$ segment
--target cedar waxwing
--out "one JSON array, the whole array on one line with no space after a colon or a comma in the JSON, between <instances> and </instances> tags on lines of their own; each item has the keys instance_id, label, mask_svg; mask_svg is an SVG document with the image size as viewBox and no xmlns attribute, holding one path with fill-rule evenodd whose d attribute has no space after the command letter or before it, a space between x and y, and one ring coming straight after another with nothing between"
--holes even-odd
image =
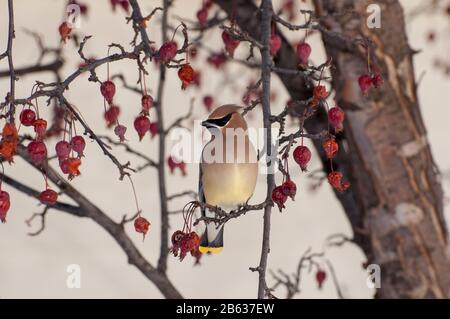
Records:
<instances>
[{"instance_id":1,"label":"cedar waxwing","mask_svg":"<svg viewBox=\"0 0 450 319\"><path fill-rule=\"evenodd\" d=\"M203 148L201 157L199 183L199 197L201 201L211 205L218 206L228 211L235 209L240 205L245 204L253 194L257 180L258 166L256 152L248 136L246 121L239 112L242 108L235 105L223 105L214 110L202 124L209 130L212 136L210 140ZM220 252L223 248L223 224L219 227L214 223L207 223L199 248L202 253L209 252ZM207 209L202 209L202 216L213 217L216 215Z\"/></svg>"}]
</instances>

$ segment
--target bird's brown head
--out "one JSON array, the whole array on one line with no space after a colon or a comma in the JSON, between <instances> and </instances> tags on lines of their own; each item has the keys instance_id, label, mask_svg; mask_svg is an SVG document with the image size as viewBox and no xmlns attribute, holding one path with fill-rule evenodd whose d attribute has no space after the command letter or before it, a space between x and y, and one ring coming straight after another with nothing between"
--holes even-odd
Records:
<instances>
[{"instance_id":1,"label":"bird's brown head","mask_svg":"<svg viewBox=\"0 0 450 319\"><path fill-rule=\"evenodd\" d=\"M247 125L245 120L241 114L242 107L236 105L230 104L226 104L228 105L223 105L217 108L209 115L208 119L202 122L202 125L209 129L216 129L223 130L229 128L241 128L247 131Z\"/></svg>"}]
</instances>

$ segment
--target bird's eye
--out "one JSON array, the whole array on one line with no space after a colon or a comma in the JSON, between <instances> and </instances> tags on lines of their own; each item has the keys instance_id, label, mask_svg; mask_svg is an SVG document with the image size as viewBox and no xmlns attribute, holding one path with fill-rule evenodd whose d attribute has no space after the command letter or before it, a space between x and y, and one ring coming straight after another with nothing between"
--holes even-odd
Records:
<instances>
[{"instance_id":1,"label":"bird's eye","mask_svg":"<svg viewBox=\"0 0 450 319\"><path fill-rule=\"evenodd\" d=\"M209 119L206 121L212 124L219 126L217 127L222 127L226 125L230 120L232 116L232 113L229 114L221 118L215 119Z\"/></svg>"}]
</instances>

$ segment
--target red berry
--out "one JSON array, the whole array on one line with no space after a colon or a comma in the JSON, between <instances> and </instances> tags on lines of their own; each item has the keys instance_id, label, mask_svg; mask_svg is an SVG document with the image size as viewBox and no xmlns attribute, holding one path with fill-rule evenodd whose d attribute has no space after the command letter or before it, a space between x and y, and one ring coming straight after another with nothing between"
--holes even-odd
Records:
<instances>
[{"instance_id":1,"label":"red berry","mask_svg":"<svg viewBox=\"0 0 450 319\"><path fill-rule=\"evenodd\" d=\"M56 154L57 156L60 160L68 158L70 154L71 148L70 144L66 141L63 140L56 143L55 148Z\"/></svg>"},{"instance_id":2,"label":"red berry","mask_svg":"<svg viewBox=\"0 0 450 319\"><path fill-rule=\"evenodd\" d=\"M112 81L108 80L106 81L105 81L101 84L100 89L102 95L106 100L109 104L111 104L113 100L114 94L115 96L116 89L115 85Z\"/></svg>"},{"instance_id":3,"label":"red berry","mask_svg":"<svg viewBox=\"0 0 450 319\"><path fill-rule=\"evenodd\" d=\"M47 155L47 151L46 147L44 143L40 141L33 141L28 144L27 149L28 153L31 158L35 163L39 163L43 161L46 157Z\"/></svg>"},{"instance_id":4,"label":"red berry","mask_svg":"<svg viewBox=\"0 0 450 319\"><path fill-rule=\"evenodd\" d=\"M68 168L68 158L59 158L59 165L61 170L63 174L67 174L69 173Z\"/></svg>"},{"instance_id":5,"label":"red berry","mask_svg":"<svg viewBox=\"0 0 450 319\"><path fill-rule=\"evenodd\" d=\"M371 77L367 74L362 74L358 79L358 83L363 94L365 95L368 91L371 85L372 85L372 81Z\"/></svg>"},{"instance_id":6,"label":"red berry","mask_svg":"<svg viewBox=\"0 0 450 319\"><path fill-rule=\"evenodd\" d=\"M152 138L156 136L158 133L159 128L158 126L158 122L152 122L149 129L150 133Z\"/></svg>"},{"instance_id":7,"label":"red berry","mask_svg":"<svg viewBox=\"0 0 450 319\"><path fill-rule=\"evenodd\" d=\"M85 148L86 144L84 138L81 136L78 135L73 137L72 138L70 142L72 148L79 156L83 156L83 152Z\"/></svg>"},{"instance_id":8,"label":"red berry","mask_svg":"<svg viewBox=\"0 0 450 319\"><path fill-rule=\"evenodd\" d=\"M110 105L110 107L105 111L104 116L108 128L114 127L113 126L117 123L120 112L120 108L118 106L114 105Z\"/></svg>"},{"instance_id":9,"label":"red berry","mask_svg":"<svg viewBox=\"0 0 450 319\"><path fill-rule=\"evenodd\" d=\"M42 203L46 205L54 205L56 202L58 198L58 193L51 189L46 189L40 193L39 198L41 202Z\"/></svg>"},{"instance_id":10,"label":"red berry","mask_svg":"<svg viewBox=\"0 0 450 319\"><path fill-rule=\"evenodd\" d=\"M197 11L197 14L196 14L200 27L202 27L202 28L206 26L208 16L208 12L207 8L204 7Z\"/></svg>"},{"instance_id":11,"label":"red berry","mask_svg":"<svg viewBox=\"0 0 450 319\"><path fill-rule=\"evenodd\" d=\"M119 137L120 142L124 142L125 140L125 134L127 130L127 128L123 125L118 124L114 129L114 131L115 135Z\"/></svg>"},{"instance_id":12,"label":"red berry","mask_svg":"<svg viewBox=\"0 0 450 319\"><path fill-rule=\"evenodd\" d=\"M43 119L36 119L33 124L34 125L34 129L36 133L36 139L38 140L42 140L44 139L47 127L47 121Z\"/></svg>"},{"instance_id":13,"label":"red berry","mask_svg":"<svg viewBox=\"0 0 450 319\"><path fill-rule=\"evenodd\" d=\"M287 200L287 196L283 191L283 190L282 186L278 186L273 189L271 197L274 203L277 204L278 207L280 211L281 212L283 208L285 208L284 204Z\"/></svg>"},{"instance_id":14,"label":"red berry","mask_svg":"<svg viewBox=\"0 0 450 319\"><path fill-rule=\"evenodd\" d=\"M7 222L6 221L6 216L8 211L10 207L10 197L8 192L0 190L0 221L3 223Z\"/></svg>"},{"instance_id":15,"label":"red berry","mask_svg":"<svg viewBox=\"0 0 450 319\"><path fill-rule=\"evenodd\" d=\"M224 30L222 33L222 39L225 45L225 49L228 54L232 57L234 56L234 52L237 47L239 46L240 42L239 40L233 38L228 31L229 30Z\"/></svg>"},{"instance_id":16,"label":"red berry","mask_svg":"<svg viewBox=\"0 0 450 319\"><path fill-rule=\"evenodd\" d=\"M338 152L339 147L338 146L338 145L333 137L331 137L323 141L322 145L328 159L331 159L335 157Z\"/></svg>"},{"instance_id":17,"label":"red berry","mask_svg":"<svg viewBox=\"0 0 450 319\"><path fill-rule=\"evenodd\" d=\"M192 67L188 64L184 64L178 71L178 75L180 79L182 82L182 89L184 90L194 79L194 71Z\"/></svg>"},{"instance_id":18,"label":"red berry","mask_svg":"<svg viewBox=\"0 0 450 319\"><path fill-rule=\"evenodd\" d=\"M331 108L328 113L328 117L330 124L334 127L337 132L341 130L342 128L342 124L344 120L345 114L343 110L338 106L334 106L336 107Z\"/></svg>"},{"instance_id":19,"label":"red berry","mask_svg":"<svg viewBox=\"0 0 450 319\"><path fill-rule=\"evenodd\" d=\"M140 216L136 218L134 222L135 231L143 234L144 238L147 233L149 229L150 223L146 218Z\"/></svg>"},{"instance_id":20,"label":"red berry","mask_svg":"<svg viewBox=\"0 0 450 319\"><path fill-rule=\"evenodd\" d=\"M20 114L20 121L22 125L27 126L32 126L36 118L36 113L31 109L24 109Z\"/></svg>"},{"instance_id":21,"label":"red berry","mask_svg":"<svg viewBox=\"0 0 450 319\"><path fill-rule=\"evenodd\" d=\"M313 92L313 97L320 100L327 98L329 94L327 91L325 86L323 85L318 85L314 87Z\"/></svg>"},{"instance_id":22,"label":"red berry","mask_svg":"<svg viewBox=\"0 0 450 319\"><path fill-rule=\"evenodd\" d=\"M300 146L296 147L293 153L293 157L297 164L299 164L302 171L306 171L307 169L307 165L311 158L311 152L308 147L304 146Z\"/></svg>"},{"instance_id":23,"label":"red berry","mask_svg":"<svg viewBox=\"0 0 450 319\"><path fill-rule=\"evenodd\" d=\"M384 82L383 77L378 73L377 73L372 76L371 81L375 88L379 88Z\"/></svg>"},{"instance_id":24,"label":"red berry","mask_svg":"<svg viewBox=\"0 0 450 319\"><path fill-rule=\"evenodd\" d=\"M168 165L171 173L173 174L176 168L179 168L183 176L187 175L186 174L186 165L184 162L184 161L176 159L172 156L170 156L167 161L168 161Z\"/></svg>"},{"instance_id":25,"label":"red berry","mask_svg":"<svg viewBox=\"0 0 450 319\"><path fill-rule=\"evenodd\" d=\"M125 12L128 13L129 13L129 1L127 0L121 0L120 3L120 5Z\"/></svg>"},{"instance_id":26,"label":"red berry","mask_svg":"<svg viewBox=\"0 0 450 319\"><path fill-rule=\"evenodd\" d=\"M63 22L59 27L59 32L61 37L61 41L65 43L66 41L66 39L70 38L70 34L72 30L72 29L67 22Z\"/></svg>"},{"instance_id":27,"label":"red berry","mask_svg":"<svg viewBox=\"0 0 450 319\"><path fill-rule=\"evenodd\" d=\"M297 55L300 62L300 63L305 64L307 64L312 50L309 44L305 42L302 42L297 45Z\"/></svg>"},{"instance_id":28,"label":"red berry","mask_svg":"<svg viewBox=\"0 0 450 319\"><path fill-rule=\"evenodd\" d=\"M284 194L289 197L293 200L295 200L295 197L297 189L296 185L291 179L287 179L281 186L281 188Z\"/></svg>"},{"instance_id":29,"label":"red berry","mask_svg":"<svg viewBox=\"0 0 450 319\"><path fill-rule=\"evenodd\" d=\"M173 58L174 59L177 53L177 43L174 41L168 41L161 46L158 52L158 56L159 60L166 64L170 62Z\"/></svg>"},{"instance_id":30,"label":"red berry","mask_svg":"<svg viewBox=\"0 0 450 319\"><path fill-rule=\"evenodd\" d=\"M227 56L222 52L220 53L215 53L208 57L207 62L214 66L215 68L219 69L224 65L227 60Z\"/></svg>"},{"instance_id":31,"label":"red berry","mask_svg":"<svg viewBox=\"0 0 450 319\"><path fill-rule=\"evenodd\" d=\"M152 97L150 95L146 94L144 95L143 95L141 99L141 103L142 109L143 111L148 113L149 111L152 107L154 103L154 101Z\"/></svg>"},{"instance_id":32,"label":"red berry","mask_svg":"<svg viewBox=\"0 0 450 319\"><path fill-rule=\"evenodd\" d=\"M277 34L276 33L272 33L270 40L270 52L271 56L275 56L278 52L281 47L282 43L281 37Z\"/></svg>"},{"instance_id":33,"label":"red berry","mask_svg":"<svg viewBox=\"0 0 450 319\"><path fill-rule=\"evenodd\" d=\"M326 277L326 273L322 270L319 269L316 273L316 281L318 285L318 288L321 289L324 281L325 281Z\"/></svg>"},{"instance_id":34,"label":"red berry","mask_svg":"<svg viewBox=\"0 0 450 319\"><path fill-rule=\"evenodd\" d=\"M340 172L335 171L328 174L328 181L333 188L340 192L342 192L346 190L350 187L350 183L348 182L342 182L343 174Z\"/></svg>"},{"instance_id":35,"label":"red berry","mask_svg":"<svg viewBox=\"0 0 450 319\"><path fill-rule=\"evenodd\" d=\"M67 165L67 171L69 175L69 178L74 178L72 177L80 175L79 167L81 164L81 160L78 158L69 158L63 161L67 162L63 165Z\"/></svg>"},{"instance_id":36,"label":"red berry","mask_svg":"<svg viewBox=\"0 0 450 319\"><path fill-rule=\"evenodd\" d=\"M140 141L141 141L144 135L149 131L151 124L149 118L143 115L141 115L137 117L134 122L134 127L137 132L139 136Z\"/></svg>"},{"instance_id":37,"label":"red berry","mask_svg":"<svg viewBox=\"0 0 450 319\"><path fill-rule=\"evenodd\" d=\"M203 103L207 110L210 111L211 111L213 104L214 101L212 96L211 95L207 95L203 97Z\"/></svg>"}]
</instances>

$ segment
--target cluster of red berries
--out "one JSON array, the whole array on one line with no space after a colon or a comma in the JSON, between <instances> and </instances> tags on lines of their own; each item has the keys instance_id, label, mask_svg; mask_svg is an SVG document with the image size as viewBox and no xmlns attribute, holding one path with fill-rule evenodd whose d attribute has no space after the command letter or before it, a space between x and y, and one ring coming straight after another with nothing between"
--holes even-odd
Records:
<instances>
[{"instance_id":1,"label":"cluster of red berries","mask_svg":"<svg viewBox=\"0 0 450 319\"><path fill-rule=\"evenodd\" d=\"M202 255L199 249L200 239L198 235L195 231L185 232L181 230L177 230L172 234L171 239L172 245L171 252L175 257L179 257L180 261L181 261L186 257L187 253L191 253L191 255L197 259Z\"/></svg>"},{"instance_id":2,"label":"cluster of red berries","mask_svg":"<svg viewBox=\"0 0 450 319\"><path fill-rule=\"evenodd\" d=\"M75 177L80 175L79 168L81 164L81 159L84 155L84 151L86 144L84 138L80 135L73 135L68 142L65 138L66 134L64 134L63 140L56 143L55 148L56 153L61 171L65 174L68 174L68 178L71 179Z\"/></svg>"},{"instance_id":3,"label":"cluster of red berries","mask_svg":"<svg viewBox=\"0 0 450 319\"><path fill-rule=\"evenodd\" d=\"M192 222L194 213L196 208L199 207L199 203L194 201L189 203L184 207L183 212L184 224L182 230L178 230L173 233L171 237L171 241L172 245L170 251L175 257L179 257L181 262L186 256L189 252L196 260L196 264L198 264L202 254L199 249L200 242L200 238L196 232L192 230Z\"/></svg>"},{"instance_id":4,"label":"cluster of red berries","mask_svg":"<svg viewBox=\"0 0 450 319\"><path fill-rule=\"evenodd\" d=\"M170 171L171 174L173 174L177 168L178 169L181 171L182 176L186 176L186 164L184 161L177 159L173 156L169 156L168 160L167 161Z\"/></svg>"},{"instance_id":5,"label":"cluster of red berries","mask_svg":"<svg viewBox=\"0 0 450 319\"><path fill-rule=\"evenodd\" d=\"M360 88L363 95L366 95L371 86L375 86L373 87L378 88L383 84L384 80L380 73L376 73L372 74L365 74L361 75L358 79L358 83Z\"/></svg>"}]
</instances>

